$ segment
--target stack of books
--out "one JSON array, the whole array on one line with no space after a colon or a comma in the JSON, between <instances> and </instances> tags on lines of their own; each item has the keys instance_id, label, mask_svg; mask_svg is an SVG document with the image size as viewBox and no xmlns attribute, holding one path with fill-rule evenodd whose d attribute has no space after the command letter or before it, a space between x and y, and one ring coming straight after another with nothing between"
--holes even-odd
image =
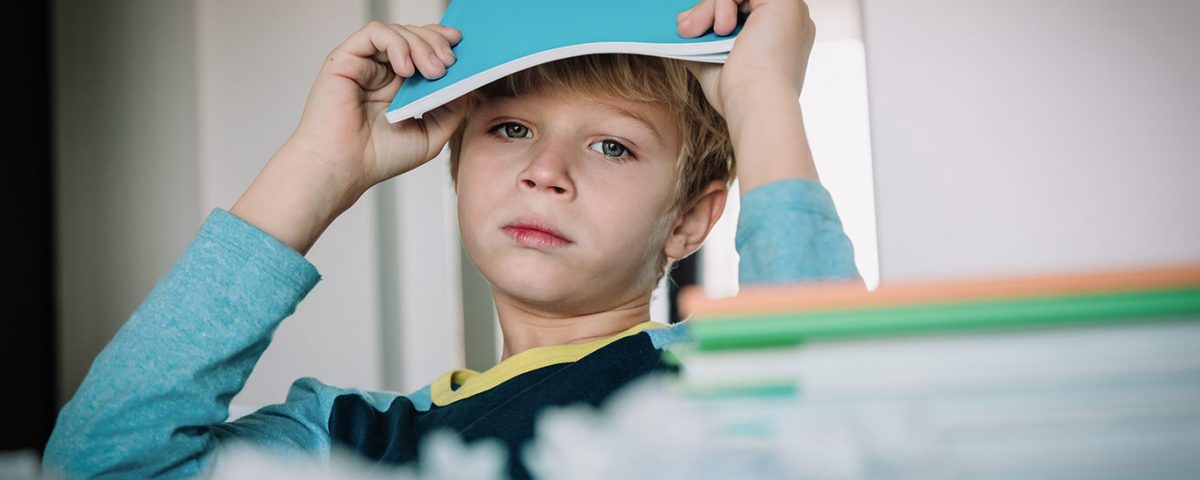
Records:
<instances>
[{"instance_id":1,"label":"stack of books","mask_svg":"<svg viewBox=\"0 0 1200 480\"><path fill-rule=\"evenodd\" d=\"M793 437L805 429L822 433L856 464L850 471L874 477L945 475L954 478L1200 478L1200 265L1066 275L884 285L870 293L859 284L807 284L746 287L735 297L708 300L697 288L681 293L681 307L688 316L696 342L667 348L663 355L682 366L674 388L703 409L707 420L721 424L733 449L751 439L761 447Z\"/></svg>"}]
</instances>

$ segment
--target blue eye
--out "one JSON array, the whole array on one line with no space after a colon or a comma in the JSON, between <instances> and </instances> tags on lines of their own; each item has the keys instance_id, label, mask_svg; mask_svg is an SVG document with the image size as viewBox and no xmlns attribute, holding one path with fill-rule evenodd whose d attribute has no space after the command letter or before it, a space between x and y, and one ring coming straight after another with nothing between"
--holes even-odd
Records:
<instances>
[{"instance_id":1,"label":"blue eye","mask_svg":"<svg viewBox=\"0 0 1200 480\"><path fill-rule=\"evenodd\" d=\"M509 138L528 138L531 134L530 130L526 127L517 123L509 122L501 124L494 128L494 130L499 130L502 137Z\"/></svg>"},{"instance_id":2,"label":"blue eye","mask_svg":"<svg viewBox=\"0 0 1200 480\"><path fill-rule=\"evenodd\" d=\"M592 144L593 148L596 145L600 145L600 149L592 148L593 150L610 157L616 158L620 158L630 153L626 147L620 143L613 140L602 140Z\"/></svg>"},{"instance_id":3,"label":"blue eye","mask_svg":"<svg viewBox=\"0 0 1200 480\"><path fill-rule=\"evenodd\" d=\"M591 144L589 148L610 158L618 160L623 160L637 157L626 146L616 140L606 139ZM520 138L528 138L532 137L532 132L528 127L514 122L507 122L494 126L489 132L502 139L509 140Z\"/></svg>"}]
</instances>

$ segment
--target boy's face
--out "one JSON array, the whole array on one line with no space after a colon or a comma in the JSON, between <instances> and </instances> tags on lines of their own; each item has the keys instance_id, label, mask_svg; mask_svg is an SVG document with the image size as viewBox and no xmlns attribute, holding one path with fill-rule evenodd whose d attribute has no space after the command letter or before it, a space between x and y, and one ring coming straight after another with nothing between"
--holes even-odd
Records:
<instances>
[{"instance_id":1,"label":"boy's face","mask_svg":"<svg viewBox=\"0 0 1200 480\"><path fill-rule=\"evenodd\" d=\"M618 99L594 100L579 95L546 93L486 101L467 118L459 158L457 187L460 230L466 251L497 293L544 311L577 315L614 309L648 294L654 288L656 261L675 219L669 215L675 182L675 162L680 149L680 135L669 112L665 108ZM520 226L538 222L561 233L561 240Z\"/></svg>"}]
</instances>

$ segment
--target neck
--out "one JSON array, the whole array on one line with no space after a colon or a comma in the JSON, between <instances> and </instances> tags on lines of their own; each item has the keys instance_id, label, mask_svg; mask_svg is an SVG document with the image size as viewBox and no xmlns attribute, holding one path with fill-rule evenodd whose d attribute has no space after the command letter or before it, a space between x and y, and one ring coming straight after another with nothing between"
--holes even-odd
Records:
<instances>
[{"instance_id":1,"label":"neck","mask_svg":"<svg viewBox=\"0 0 1200 480\"><path fill-rule=\"evenodd\" d=\"M574 313L553 312L532 307L493 288L493 296L504 340L501 361L529 349L546 346L583 343L612 336L649 320L650 292L615 307L602 309L594 312Z\"/></svg>"}]
</instances>

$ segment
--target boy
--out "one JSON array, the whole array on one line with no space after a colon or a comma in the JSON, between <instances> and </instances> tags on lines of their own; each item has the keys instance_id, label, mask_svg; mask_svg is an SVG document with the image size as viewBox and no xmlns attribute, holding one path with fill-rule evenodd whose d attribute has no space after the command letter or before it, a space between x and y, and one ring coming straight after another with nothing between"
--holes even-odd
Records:
<instances>
[{"instance_id":1,"label":"boy","mask_svg":"<svg viewBox=\"0 0 1200 480\"><path fill-rule=\"evenodd\" d=\"M819 184L803 132L798 98L814 30L802 1L756 2L725 67L686 65L674 60L624 55L572 58L517 73L415 119L390 126L382 113L402 79L417 72L435 79L455 60L449 48L461 34L438 24L419 27L370 23L333 51L315 82L299 126L229 212L215 208L188 249L98 357L73 399L63 408L43 459L47 470L68 476L185 477L204 473L219 441L242 438L283 454L300 452L326 459L335 445L383 463L415 461L419 440L434 429L451 428L465 439L500 438L509 447L511 475L528 476L519 455L541 408L577 402L599 405L609 394L641 375L671 370L660 358L663 345L689 340L686 322L668 327L649 321L650 293L671 263L696 251L722 212L736 154L744 207L737 238L743 283L856 277L851 249L827 193ZM410 395L329 386L309 376L295 381L285 401L227 423L229 401L242 387L277 327L321 278L303 256L327 226L372 186L432 160L449 142L463 243L470 257L491 283L505 343L502 362L485 372L453 370ZM732 0L704 0L679 16L680 35L696 36L711 28L721 35L731 32L739 5Z\"/></svg>"}]
</instances>

